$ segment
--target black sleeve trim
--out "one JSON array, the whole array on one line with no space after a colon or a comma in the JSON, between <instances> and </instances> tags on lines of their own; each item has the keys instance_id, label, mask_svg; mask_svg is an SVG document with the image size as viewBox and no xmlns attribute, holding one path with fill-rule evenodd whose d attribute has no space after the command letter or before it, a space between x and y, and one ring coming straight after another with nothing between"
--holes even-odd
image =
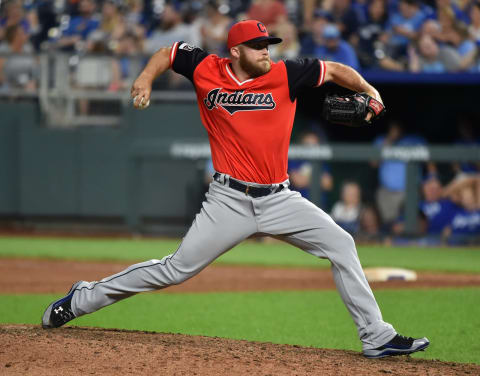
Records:
<instances>
[{"instance_id":1,"label":"black sleeve trim","mask_svg":"<svg viewBox=\"0 0 480 376\"><path fill-rule=\"evenodd\" d=\"M172 48L170 59L171 66L172 70L186 77L193 83L193 75L196 68L203 60L204 58L208 56L208 53L197 47L188 44L182 41L178 42L175 42Z\"/></svg>"},{"instance_id":2,"label":"black sleeve trim","mask_svg":"<svg viewBox=\"0 0 480 376\"><path fill-rule=\"evenodd\" d=\"M319 86L323 84L325 76L325 63L317 59L307 58L302 59L290 60L284 60L286 66L290 97L293 102L303 89Z\"/></svg>"}]
</instances>

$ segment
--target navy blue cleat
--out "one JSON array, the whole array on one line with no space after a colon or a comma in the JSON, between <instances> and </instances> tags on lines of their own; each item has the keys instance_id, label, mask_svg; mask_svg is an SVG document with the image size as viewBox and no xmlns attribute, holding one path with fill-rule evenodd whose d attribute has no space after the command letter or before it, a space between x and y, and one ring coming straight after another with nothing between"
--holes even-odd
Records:
<instances>
[{"instance_id":1,"label":"navy blue cleat","mask_svg":"<svg viewBox=\"0 0 480 376\"><path fill-rule=\"evenodd\" d=\"M368 358L380 358L389 356L404 355L410 354L418 351L422 351L426 349L430 344L429 340L425 337L417 339L410 337L405 337L401 335L397 334L395 337L385 344L375 349L364 350L363 355Z\"/></svg>"},{"instance_id":2,"label":"navy blue cleat","mask_svg":"<svg viewBox=\"0 0 480 376\"><path fill-rule=\"evenodd\" d=\"M78 285L79 285L83 282L79 281L73 284L67 295L64 297L51 303L46 309L42 317L42 328L47 329L56 328L61 326L74 319L75 316L71 308L71 300L76 289Z\"/></svg>"}]
</instances>

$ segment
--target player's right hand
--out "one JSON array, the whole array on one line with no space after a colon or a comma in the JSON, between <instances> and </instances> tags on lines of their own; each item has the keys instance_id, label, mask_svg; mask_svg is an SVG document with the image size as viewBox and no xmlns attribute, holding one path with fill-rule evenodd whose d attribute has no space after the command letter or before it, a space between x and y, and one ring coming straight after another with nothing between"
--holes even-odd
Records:
<instances>
[{"instance_id":1,"label":"player's right hand","mask_svg":"<svg viewBox=\"0 0 480 376\"><path fill-rule=\"evenodd\" d=\"M149 77L142 73L135 81L132 86L131 91L131 97L133 102L133 106L138 109L144 109L148 107L150 103L150 98L152 89L151 84L152 80Z\"/></svg>"}]
</instances>

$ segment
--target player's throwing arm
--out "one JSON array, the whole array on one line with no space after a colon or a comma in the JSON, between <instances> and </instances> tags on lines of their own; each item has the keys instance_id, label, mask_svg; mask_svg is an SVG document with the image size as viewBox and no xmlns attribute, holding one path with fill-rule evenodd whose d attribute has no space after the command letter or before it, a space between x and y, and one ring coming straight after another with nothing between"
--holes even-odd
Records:
<instances>
[{"instance_id":1,"label":"player's throwing arm","mask_svg":"<svg viewBox=\"0 0 480 376\"><path fill-rule=\"evenodd\" d=\"M159 50L151 57L147 65L133 84L131 90L131 97L133 102L133 106L138 109L144 109L149 107L152 88L152 84L156 77L162 74L169 69L171 63L170 59L171 47L166 47Z\"/></svg>"}]
</instances>

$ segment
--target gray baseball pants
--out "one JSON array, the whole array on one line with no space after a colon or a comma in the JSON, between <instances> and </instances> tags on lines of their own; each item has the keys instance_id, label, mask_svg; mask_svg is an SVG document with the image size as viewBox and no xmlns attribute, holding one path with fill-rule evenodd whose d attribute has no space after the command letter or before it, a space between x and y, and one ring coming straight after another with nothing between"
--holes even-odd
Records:
<instances>
[{"instance_id":1,"label":"gray baseball pants","mask_svg":"<svg viewBox=\"0 0 480 376\"><path fill-rule=\"evenodd\" d=\"M389 341L396 333L391 325L383 321L381 313L363 272L352 237L342 229L324 212L299 194L286 188L279 192L258 198L253 198L226 185L230 176L222 174L220 179L211 183L201 210L198 214L176 252L159 260L151 260L133 265L121 272L98 281L81 283L77 288L72 299L72 310L77 317L94 311L140 292L162 289L182 282L194 276L221 255L248 237L254 234L268 234L273 235L317 257L330 259L333 275L338 290L357 327L359 336L364 350L378 347ZM281 184L289 186L287 181Z\"/></svg>"}]
</instances>

